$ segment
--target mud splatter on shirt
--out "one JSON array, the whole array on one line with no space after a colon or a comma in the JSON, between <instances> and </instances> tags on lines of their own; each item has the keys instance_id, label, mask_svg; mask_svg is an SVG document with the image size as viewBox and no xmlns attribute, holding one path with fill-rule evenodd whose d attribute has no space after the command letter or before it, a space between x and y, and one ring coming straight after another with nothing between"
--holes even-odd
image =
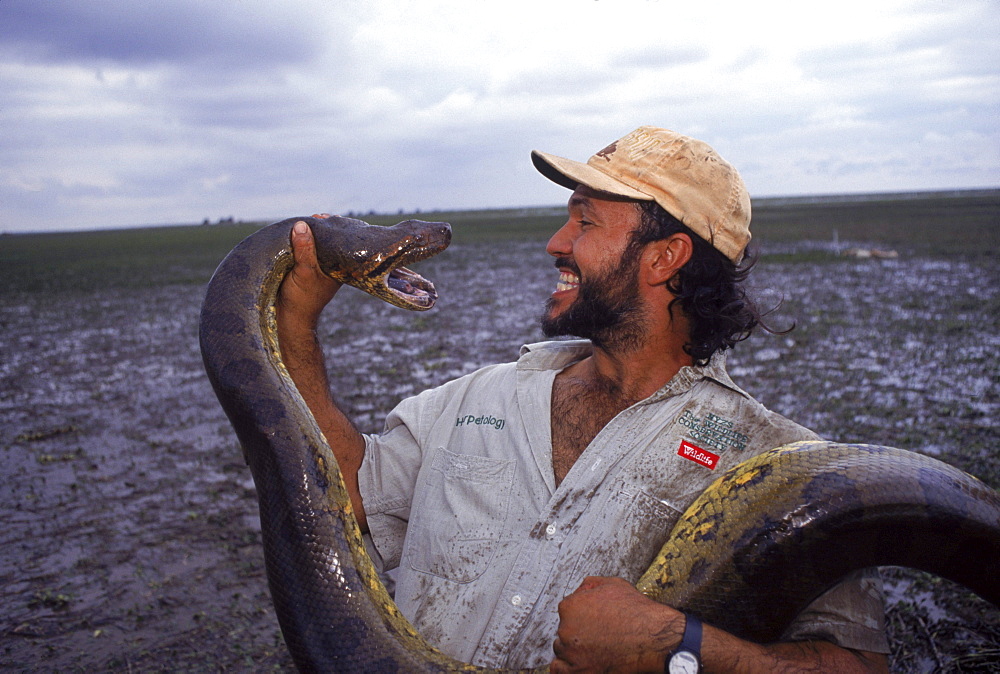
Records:
<instances>
[{"instance_id":1,"label":"mud splatter on shirt","mask_svg":"<svg viewBox=\"0 0 1000 674\"><path fill-rule=\"evenodd\" d=\"M360 482L373 541L395 585L395 601L427 638L453 657L483 666L524 668L548 664L558 622L557 605L589 575L619 576L635 582L650 563L680 514L719 474L756 453L794 441L816 439L816 434L764 408L730 380L721 355L704 367L685 367L654 395L622 411L600 431L556 489L552 468L550 419L552 382L559 371L591 353L589 342L548 342L524 347L517 363L491 366L404 401L389 415L383 434L369 436ZM882 606L876 580L868 578L840 585L802 613L789 632L801 638L816 634L850 648L888 652L882 629Z\"/></svg>"}]
</instances>

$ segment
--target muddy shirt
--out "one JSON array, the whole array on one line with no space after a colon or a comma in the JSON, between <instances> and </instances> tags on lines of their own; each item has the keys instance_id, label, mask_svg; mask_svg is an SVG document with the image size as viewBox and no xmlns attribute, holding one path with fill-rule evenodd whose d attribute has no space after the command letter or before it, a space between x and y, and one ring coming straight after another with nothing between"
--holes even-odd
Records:
<instances>
[{"instance_id":1,"label":"muddy shirt","mask_svg":"<svg viewBox=\"0 0 1000 674\"><path fill-rule=\"evenodd\" d=\"M516 363L491 366L401 402L387 419L383 434L367 437L366 455L359 478L373 542L395 585L395 601L426 639L457 659L489 667L529 668L549 663L558 623L557 604L589 575L622 577L634 583L643 574L681 513L719 474L756 453L794 441L817 439L815 434L764 408L730 381L720 356L705 367L684 367L656 394L624 410L601 430L556 488L551 459L551 390L557 372L591 353L589 342L573 341L527 345ZM785 636L797 638L824 638L849 648L889 652L884 636L881 589L876 577L863 577L837 586L803 612Z\"/></svg>"}]
</instances>

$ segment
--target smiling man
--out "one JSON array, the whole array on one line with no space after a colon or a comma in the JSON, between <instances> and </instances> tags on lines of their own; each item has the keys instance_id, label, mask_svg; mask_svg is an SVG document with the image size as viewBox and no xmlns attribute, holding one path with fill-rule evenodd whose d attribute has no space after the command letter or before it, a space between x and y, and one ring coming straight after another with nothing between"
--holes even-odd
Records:
<instances>
[{"instance_id":1,"label":"smiling man","mask_svg":"<svg viewBox=\"0 0 1000 674\"><path fill-rule=\"evenodd\" d=\"M722 472L757 453L794 441L816 439L813 433L764 408L732 382L725 370L725 353L758 326L761 317L742 286L750 268L742 261L750 236L750 200L737 171L706 144L665 129L643 126L582 163L538 152L531 154L535 167L548 178L572 190L568 220L547 243L560 275L541 320L545 336L572 335L583 339L527 345L516 362L491 366L399 403L380 435L360 435L332 401L314 326L339 286L319 272L308 227L296 227L291 238L297 262L279 294L278 328L286 363L338 458L363 529L370 534L372 554L394 582L396 604L431 642L456 658L484 666L522 668L551 663L553 671L885 671L882 593L877 577L858 573L823 595L799 615L778 644L749 643L642 596L632 587L686 507Z\"/></svg>"}]
</instances>

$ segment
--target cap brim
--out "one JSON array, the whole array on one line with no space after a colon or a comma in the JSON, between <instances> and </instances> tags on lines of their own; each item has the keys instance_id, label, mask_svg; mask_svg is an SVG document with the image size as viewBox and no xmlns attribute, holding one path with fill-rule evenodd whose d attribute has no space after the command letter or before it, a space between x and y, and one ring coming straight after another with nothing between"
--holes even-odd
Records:
<instances>
[{"instance_id":1,"label":"cap brim","mask_svg":"<svg viewBox=\"0 0 1000 674\"><path fill-rule=\"evenodd\" d=\"M645 194L585 163L567 159L535 150L531 154L532 161L536 169L550 180L569 189L574 190L581 184L598 191L633 199L646 201L653 200L652 196Z\"/></svg>"}]
</instances>

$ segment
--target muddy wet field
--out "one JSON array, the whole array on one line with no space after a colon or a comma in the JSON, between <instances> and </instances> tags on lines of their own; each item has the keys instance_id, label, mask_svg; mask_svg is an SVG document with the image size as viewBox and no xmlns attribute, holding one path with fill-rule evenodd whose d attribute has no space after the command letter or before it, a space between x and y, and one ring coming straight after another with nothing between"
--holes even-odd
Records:
<instances>
[{"instance_id":1,"label":"muddy wet field","mask_svg":"<svg viewBox=\"0 0 1000 674\"><path fill-rule=\"evenodd\" d=\"M233 434L203 374L196 336L202 289L215 262L193 255L191 261L149 266L159 277L102 283L14 284L0 299L0 667L7 671L259 671L291 669L266 589L253 484ZM733 378L763 403L831 439L892 445L930 454L1000 487L1000 365L1000 275L996 254L939 255L900 246L895 260L854 259L837 256L832 242L804 242L769 245L754 281L765 304L784 301L773 323L798 325L788 336L759 335L736 348L729 361ZM421 315L398 310L349 288L339 294L320 326L337 396L363 431L378 431L386 412L401 398L496 361L513 359L520 344L542 339L535 320L557 277L538 237L523 242L459 241L443 255L418 267L437 283L442 296L437 308ZM922 573L886 570L895 671L1000 671L1000 612L959 587Z\"/></svg>"}]
</instances>

